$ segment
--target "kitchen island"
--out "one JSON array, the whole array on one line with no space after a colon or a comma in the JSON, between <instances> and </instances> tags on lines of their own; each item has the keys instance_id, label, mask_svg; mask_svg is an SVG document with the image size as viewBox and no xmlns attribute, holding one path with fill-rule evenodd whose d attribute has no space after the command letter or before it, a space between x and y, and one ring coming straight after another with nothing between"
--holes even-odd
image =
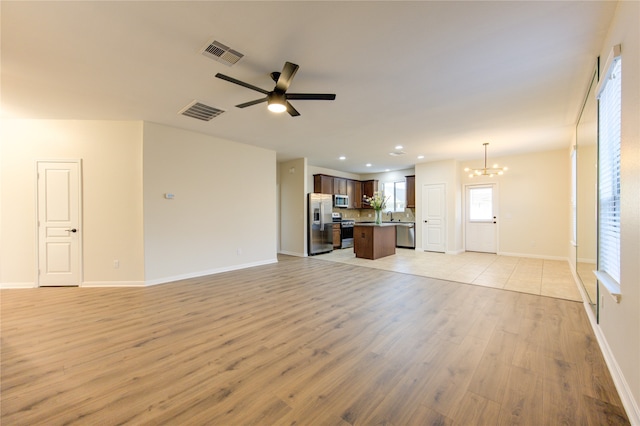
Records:
<instances>
[{"instance_id":1,"label":"kitchen island","mask_svg":"<svg viewBox=\"0 0 640 426\"><path fill-rule=\"evenodd\" d=\"M354 226L354 252L356 257L374 260L383 257L395 254L396 244L396 224L390 223L374 224L376 223L358 223L356 222Z\"/></svg>"}]
</instances>

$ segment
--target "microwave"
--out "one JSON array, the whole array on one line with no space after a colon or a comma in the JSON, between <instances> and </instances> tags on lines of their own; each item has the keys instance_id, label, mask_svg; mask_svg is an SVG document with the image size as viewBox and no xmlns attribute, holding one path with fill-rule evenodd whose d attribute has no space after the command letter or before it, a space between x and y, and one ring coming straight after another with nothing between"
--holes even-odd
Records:
<instances>
[{"instance_id":1,"label":"microwave","mask_svg":"<svg viewBox=\"0 0 640 426\"><path fill-rule=\"evenodd\" d=\"M337 208L348 208L349 206L349 199L348 195L334 195L333 198L333 202L334 200L333 206Z\"/></svg>"}]
</instances>

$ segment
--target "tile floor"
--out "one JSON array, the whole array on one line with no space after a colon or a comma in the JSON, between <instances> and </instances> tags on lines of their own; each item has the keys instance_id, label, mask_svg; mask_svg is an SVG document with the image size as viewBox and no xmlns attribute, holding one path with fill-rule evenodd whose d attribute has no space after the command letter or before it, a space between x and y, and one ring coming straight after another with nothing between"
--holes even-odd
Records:
<instances>
[{"instance_id":1,"label":"tile floor","mask_svg":"<svg viewBox=\"0 0 640 426\"><path fill-rule=\"evenodd\" d=\"M335 250L330 253L314 256L315 258L356 265L424 276L434 278L533 294L578 301L583 301L567 261L514 257L483 253L467 252L455 255L398 248L395 255L373 260L356 258L352 249Z\"/></svg>"}]
</instances>

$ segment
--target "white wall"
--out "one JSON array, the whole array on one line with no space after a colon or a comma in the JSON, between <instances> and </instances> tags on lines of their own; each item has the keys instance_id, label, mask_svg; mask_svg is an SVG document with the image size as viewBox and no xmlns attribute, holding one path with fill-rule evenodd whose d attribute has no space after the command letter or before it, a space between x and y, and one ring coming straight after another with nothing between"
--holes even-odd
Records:
<instances>
[{"instance_id":1,"label":"white wall","mask_svg":"<svg viewBox=\"0 0 640 426\"><path fill-rule=\"evenodd\" d=\"M307 233L306 229L307 193L312 192L313 188L309 189L306 177L306 159L296 159L278 164L280 193L280 253L298 256L305 256L307 253Z\"/></svg>"},{"instance_id":2,"label":"white wall","mask_svg":"<svg viewBox=\"0 0 640 426\"><path fill-rule=\"evenodd\" d=\"M142 194L142 122L53 120L16 120L2 119L0 158L1 164L1 232L0 255L2 262L0 273L0 286L35 286L36 221L35 200L36 187L35 160L82 159L83 227L80 232L83 239L83 285L142 285L144 278L143 254ZM112 268L115 258L121 263L118 269Z\"/></svg>"},{"instance_id":3,"label":"white wall","mask_svg":"<svg viewBox=\"0 0 640 426\"><path fill-rule=\"evenodd\" d=\"M493 178L469 178L466 173L461 173L463 185L488 182L495 182L498 188L499 254L566 259L568 251L570 228L568 221L571 206L570 181L570 153L565 149L531 153L523 155L495 158L490 159L491 163L497 163L501 166L507 166L509 170L502 176ZM480 161L463 162L460 167L479 167Z\"/></svg>"},{"instance_id":4,"label":"white wall","mask_svg":"<svg viewBox=\"0 0 640 426\"><path fill-rule=\"evenodd\" d=\"M148 284L154 284L268 263L276 262L276 165L275 152L180 129L144 122L143 149L145 278ZM164 193L173 193L176 198L169 200L164 198Z\"/></svg>"},{"instance_id":5,"label":"white wall","mask_svg":"<svg viewBox=\"0 0 640 426\"><path fill-rule=\"evenodd\" d=\"M445 249L446 253L454 254L463 251L461 232L461 215L460 217L461 195L460 166L458 162L454 160L443 160L445 161L430 162L417 164L415 168L416 182L416 209L415 213L416 227L416 248L420 250L423 246L422 231L422 216L423 209L422 190L424 185L437 184L445 184L446 232L446 244Z\"/></svg>"},{"instance_id":6,"label":"white wall","mask_svg":"<svg viewBox=\"0 0 640 426\"><path fill-rule=\"evenodd\" d=\"M386 182L394 182L406 180L405 179L406 176L415 175L415 170L416 169L412 168L400 170L387 172L364 174L360 175L359 180L368 180L373 179L377 180L381 183Z\"/></svg>"},{"instance_id":7,"label":"white wall","mask_svg":"<svg viewBox=\"0 0 640 426\"><path fill-rule=\"evenodd\" d=\"M599 327L606 340L604 349L605 356L610 355L615 364L613 370L619 372L621 378L616 384L622 387L621 392L629 415L636 424L640 424L640 340L640 118L640 2L634 1L618 2L618 7L600 54L603 64L615 44L622 44L622 116L621 139L621 278L620 282L622 297L620 303L616 303L606 295L606 290L601 286L600 322Z\"/></svg>"}]
</instances>

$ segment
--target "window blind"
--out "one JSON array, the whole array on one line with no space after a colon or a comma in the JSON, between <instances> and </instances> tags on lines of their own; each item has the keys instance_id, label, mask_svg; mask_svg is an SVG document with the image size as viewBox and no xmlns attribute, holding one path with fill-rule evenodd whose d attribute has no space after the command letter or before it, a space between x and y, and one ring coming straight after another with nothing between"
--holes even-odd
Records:
<instances>
[{"instance_id":1,"label":"window blind","mask_svg":"<svg viewBox=\"0 0 640 426\"><path fill-rule=\"evenodd\" d=\"M598 232L598 272L612 279L619 287L620 279L620 155L621 123L621 58L617 55L604 77L608 80L603 82L599 95L598 160Z\"/></svg>"}]
</instances>

